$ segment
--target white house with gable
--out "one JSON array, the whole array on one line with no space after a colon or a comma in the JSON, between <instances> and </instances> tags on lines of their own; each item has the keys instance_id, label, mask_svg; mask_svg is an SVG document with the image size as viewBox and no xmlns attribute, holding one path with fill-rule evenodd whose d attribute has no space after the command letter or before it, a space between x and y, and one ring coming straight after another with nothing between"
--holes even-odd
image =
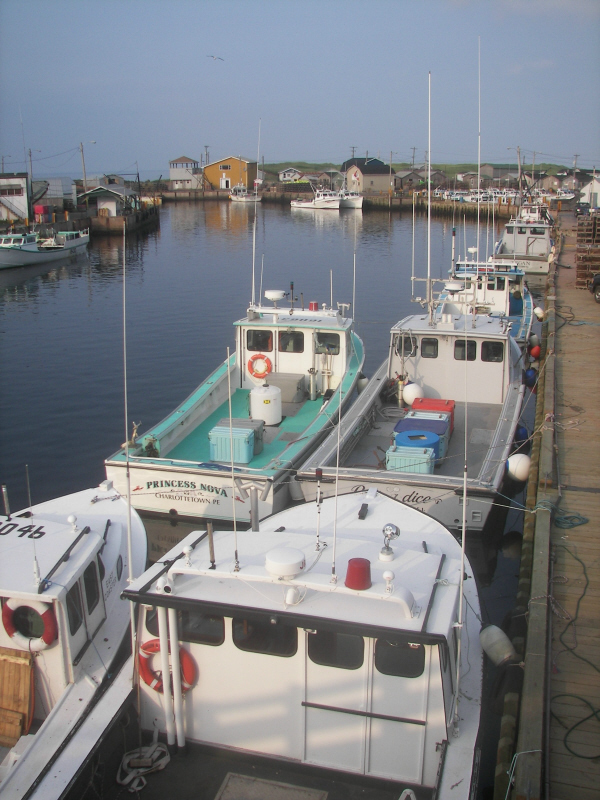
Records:
<instances>
[{"instance_id":1,"label":"white house with gable","mask_svg":"<svg viewBox=\"0 0 600 800\"><path fill-rule=\"evenodd\" d=\"M183 189L188 190L202 189L203 178L202 177L202 169L197 161L186 156L182 156L169 162L169 177L171 190Z\"/></svg>"}]
</instances>

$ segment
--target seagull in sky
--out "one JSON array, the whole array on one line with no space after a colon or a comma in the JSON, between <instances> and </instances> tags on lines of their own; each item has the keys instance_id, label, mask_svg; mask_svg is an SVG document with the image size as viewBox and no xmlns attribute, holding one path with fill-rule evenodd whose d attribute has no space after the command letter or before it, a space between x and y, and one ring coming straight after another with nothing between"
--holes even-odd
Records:
<instances>
[{"instance_id":1,"label":"seagull in sky","mask_svg":"<svg viewBox=\"0 0 600 800\"><path fill-rule=\"evenodd\" d=\"M224 62L224 59L220 57L212 55L208 55L206 56L214 59L212 60L223 60Z\"/></svg>"}]
</instances>

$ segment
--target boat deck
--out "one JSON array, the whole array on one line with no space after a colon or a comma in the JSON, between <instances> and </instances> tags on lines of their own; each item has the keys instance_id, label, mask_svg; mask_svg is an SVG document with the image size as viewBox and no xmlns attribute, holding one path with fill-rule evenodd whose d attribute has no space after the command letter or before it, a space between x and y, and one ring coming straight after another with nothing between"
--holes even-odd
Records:
<instances>
[{"instance_id":1,"label":"boat deck","mask_svg":"<svg viewBox=\"0 0 600 800\"><path fill-rule=\"evenodd\" d=\"M298 440L301 434L315 419L323 406L323 397L313 401L307 400L302 403L282 403L283 420L279 425L265 426L262 452L254 456L251 462L252 469L262 469L278 458L290 443ZM229 402L225 401L203 422L190 432L186 438L162 456L174 461L206 462L211 460L210 449L209 432L223 419L229 418ZM249 390L237 389L233 395L231 409L233 418L249 418Z\"/></svg>"},{"instance_id":2,"label":"boat deck","mask_svg":"<svg viewBox=\"0 0 600 800\"><path fill-rule=\"evenodd\" d=\"M404 413L396 406L386 406L379 410L376 424L363 436L343 464L345 468L385 469L385 455L392 439L394 426ZM467 415L468 435L468 478L477 478L491 443L500 415L501 409L500 405L468 403ZM454 426L446 456L435 468L435 474L452 477L462 476L464 467L465 415L465 403L457 403L455 407Z\"/></svg>"}]
</instances>

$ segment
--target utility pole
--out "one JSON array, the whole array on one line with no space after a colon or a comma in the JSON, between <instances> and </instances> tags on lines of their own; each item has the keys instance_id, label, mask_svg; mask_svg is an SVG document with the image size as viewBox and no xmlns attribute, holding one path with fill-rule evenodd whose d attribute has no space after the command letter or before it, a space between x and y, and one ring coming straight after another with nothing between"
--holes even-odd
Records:
<instances>
[{"instance_id":1,"label":"utility pole","mask_svg":"<svg viewBox=\"0 0 600 800\"><path fill-rule=\"evenodd\" d=\"M573 189L575 192L576 184L576 178L577 164L577 160L580 154L575 154L574 157L573 181Z\"/></svg>"},{"instance_id":2,"label":"utility pole","mask_svg":"<svg viewBox=\"0 0 600 800\"><path fill-rule=\"evenodd\" d=\"M415 147L413 147L409 149L413 150L412 151L412 168L414 171L415 161L415 153L417 148Z\"/></svg>"},{"instance_id":3,"label":"utility pole","mask_svg":"<svg viewBox=\"0 0 600 800\"><path fill-rule=\"evenodd\" d=\"M205 145L205 166L208 165L209 161L209 152L208 150L209 146L207 145Z\"/></svg>"},{"instance_id":4,"label":"utility pole","mask_svg":"<svg viewBox=\"0 0 600 800\"><path fill-rule=\"evenodd\" d=\"M351 158L354 159L355 153L356 148L357 150L357 146L350 146L350 148L352 151L352 153Z\"/></svg>"},{"instance_id":5,"label":"utility pole","mask_svg":"<svg viewBox=\"0 0 600 800\"><path fill-rule=\"evenodd\" d=\"M84 154L83 143L80 143L80 152L82 161L83 183L84 190L84 194L87 193L87 184L85 164L84 158Z\"/></svg>"},{"instance_id":6,"label":"utility pole","mask_svg":"<svg viewBox=\"0 0 600 800\"><path fill-rule=\"evenodd\" d=\"M8 154L1 156L1 172L4 173L4 159L7 158L11 158L12 156Z\"/></svg>"}]
</instances>

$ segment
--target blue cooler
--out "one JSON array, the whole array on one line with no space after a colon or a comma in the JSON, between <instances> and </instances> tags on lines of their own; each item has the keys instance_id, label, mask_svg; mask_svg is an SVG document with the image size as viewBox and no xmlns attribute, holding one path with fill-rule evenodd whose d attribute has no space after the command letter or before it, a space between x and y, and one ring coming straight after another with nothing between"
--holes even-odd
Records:
<instances>
[{"instance_id":1,"label":"blue cooler","mask_svg":"<svg viewBox=\"0 0 600 800\"><path fill-rule=\"evenodd\" d=\"M395 433L395 443L397 447L401 447L408 448L412 447L421 449L425 448L429 448L433 449L436 462L440 457L440 437L436 434L425 429L410 429Z\"/></svg>"},{"instance_id":2,"label":"blue cooler","mask_svg":"<svg viewBox=\"0 0 600 800\"><path fill-rule=\"evenodd\" d=\"M252 460L254 452L254 430L251 428L233 428L232 432L228 427L220 426L216 426L209 432L210 452L210 460L231 463L232 458L231 453L231 445L233 442L233 459L234 463L242 463L247 464Z\"/></svg>"},{"instance_id":3,"label":"blue cooler","mask_svg":"<svg viewBox=\"0 0 600 800\"><path fill-rule=\"evenodd\" d=\"M392 471L423 474L430 474L434 473L435 455L433 448L419 448L411 446L408 447L393 445L386 451L386 469Z\"/></svg>"},{"instance_id":4,"label":"blue cooler","mask_svg":"<svg viewBox=\"0 0 600 800\"><path fill-rule=\"evenodd\" d=\"M429 430L440 437L440 458L443 459L447 454L452 427L451 414L447 412L441 412L426 410L418 410L414 411L409 411L405 416L404 421L409 421L413 424L417 425L421 429Z\"/></svg>"}]
</instances>

